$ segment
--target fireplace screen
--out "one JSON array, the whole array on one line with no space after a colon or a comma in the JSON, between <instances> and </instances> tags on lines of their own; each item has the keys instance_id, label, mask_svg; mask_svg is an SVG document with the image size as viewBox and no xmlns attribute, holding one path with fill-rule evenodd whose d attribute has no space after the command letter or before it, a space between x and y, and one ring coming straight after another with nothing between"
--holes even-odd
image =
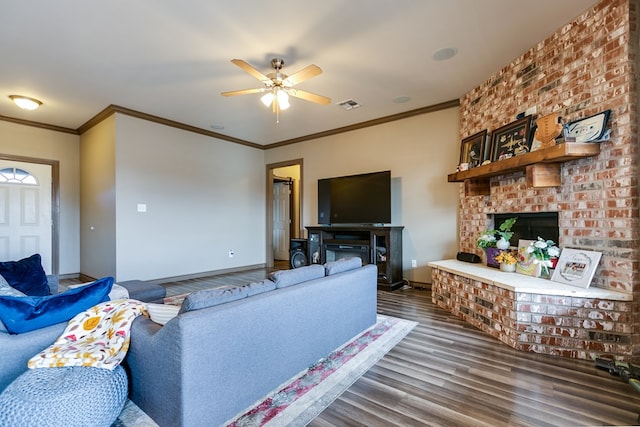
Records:
<instances>
[{"instance_id":1,"label":"fireplace screen","mask_svg":"<svg viewBox=\"0 0 640 427\"><path fill-rule=\"evenodd\" d=\"M519 239L536 240L540 237L546 240L552 240L557 244L559 239L558 212L539 212L535 213L517 213L495 214L494 217L495 230L506 220L510 218L517 217L517 221L510 230L514 233L510 241L513 246L517 246Z\"/></svg>"},{"instance_id":2,"label":"fireplace screen","mask_svg":"<svg viewBox=\"0 0 640 427\"><path fill-rule=\"evenodd\" d=\"M369 263L369 246L367 245L332 244L325 244L324 247L326 262L336 261L342 259L357 257L362 258L362 264L364 265Z\"/></svg>"}]
</instances>

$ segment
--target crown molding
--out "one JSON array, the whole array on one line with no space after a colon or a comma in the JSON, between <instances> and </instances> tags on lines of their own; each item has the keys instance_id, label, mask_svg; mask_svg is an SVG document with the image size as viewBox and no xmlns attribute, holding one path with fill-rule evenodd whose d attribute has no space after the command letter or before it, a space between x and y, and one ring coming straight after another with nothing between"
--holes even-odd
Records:
<instances>
[{"instance_id":1,"label":"crown molding","mask_svg":"<svg viewBox=\"0 0 640 427\"><path fill-rule=\"evenodd\" d=\"M404 119L418 115L435 112L459 106L460 100L452 100L443 103L404 112L347 126L321 132L270 144L263 146L264 149L271 149L302 142L334 135L361 129L382 124Z\"/></svg>"},{"instance_id":2,"label":"crown molding","mask_svg":"<svg viewBox=\"0 0 640 427\"><path fill-rule=\"evenodd\" d=\"M255 148L263 149L263 146L258 144L200 128L157 116L120 106L114 104L110 105L88 121L78 128L79 134L82 134L114 113L118 113L148 121L191 132L226 141Z\"/></svg>"},{"instance_id":3,"label":"crown molding","mask_svg":"<svg viewBox=\"0 0 640 427\"><path fill-rule=\"evenodd\" d=\"M0 115L0 120L7 121L24 125L77 135L81 135L113 114L118 113L194 133L262 150L266 150L352 131L404 119L415 116L439 111L460 106L460 100L453 100L404 112L342 127L266 145L262 145L251 142L168 119L112 104L107 107L76 129L68 128Z\"/></svg>"},{"instance_id":4,"label":"crown molding","mask_svg":"<svg viewBox=\"0 0 640 427\"><path fill-rule=\"evenodd\" d=\"M0 120L28 126L50 130L65 133L73 134L78 136L78 130L54 125L16 118L0 115Z\"/></svg>"}]
</instances>

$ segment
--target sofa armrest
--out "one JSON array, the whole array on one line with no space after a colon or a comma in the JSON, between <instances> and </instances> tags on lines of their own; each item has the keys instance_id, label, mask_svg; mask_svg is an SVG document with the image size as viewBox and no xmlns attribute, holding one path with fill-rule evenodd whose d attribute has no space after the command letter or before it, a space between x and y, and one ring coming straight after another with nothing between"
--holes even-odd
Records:
<instances>
[{"instance_id":1,"label":"sofa armrest","mask_svg":"<svg viewBox=\"0 0 640 427\"><path fill-rule=\"evenodd\" d=\"M50 291L50 294L57 294L58 292L59 286L59 277L56 275L47 275L47 280Z\"/></svg>"}]
</instances>

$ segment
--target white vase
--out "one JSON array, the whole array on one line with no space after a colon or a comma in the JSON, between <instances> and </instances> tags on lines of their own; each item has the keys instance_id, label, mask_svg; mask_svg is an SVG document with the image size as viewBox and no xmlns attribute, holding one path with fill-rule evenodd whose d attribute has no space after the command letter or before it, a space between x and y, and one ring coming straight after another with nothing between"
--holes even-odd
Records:
<instances>
[{"instance_id":1,"label":"white vase","mask_svg":"<svg viewBox=\"0 0 640 427\"><path fill-rule=\"evenodd\" d=\"M499 249L504 250L508 249L510 246L510 242L507 240L503 238L500 238L496 243L496 247Z\"/></svg>"},{"instance_id":2,"label":"white vase","mask_svg":"<svg viewBox=\"0 0 640 427\"><path fill-rule=\"evenodd\" d=\"M500 270L504 272L515 272L516 266L515 264L511 264L501 263L500 266Z\"/></svg>"}]
</instances>

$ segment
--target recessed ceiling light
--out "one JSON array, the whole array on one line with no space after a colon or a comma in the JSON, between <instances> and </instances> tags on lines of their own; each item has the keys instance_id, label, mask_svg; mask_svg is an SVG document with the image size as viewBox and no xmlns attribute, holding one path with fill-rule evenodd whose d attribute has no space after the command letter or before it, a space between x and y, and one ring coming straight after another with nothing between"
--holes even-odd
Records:
<instances>
[{"instance_id":1,"label":"recessed ceiling light","mask_svg":"<svg viewBox=\"0 0 640 427\"><path fill-rule=\"evenodd\" d=\"M224 128L224 126L223 125L213 124L209 126L211 127L211 128L215 130L223 130Z\"/></svg>"},{"instance_id":2,"label":"recessed ceiling light","mask_svg":"<svg viewBox=\"0 0 640 427\"><path fill-rule=\"evenodd\" d=\"M42 102L34 98L24 96L16 95L10 95L9 98L19 107L23 109L30 110L34 110L38 108L42 103Z\"/></svg>"},{"instance_id":3,"label":"recessed ceiling light","mask_svg":"<svg viewBox=\"0 0 640 427\"><path fill-rule=\"evenodd\" d=\"M435 51L432 55L432 59L436 60L437 61L442 61L447 60L453 57L457 54L457 49L455 48L447 47L445 48L441 48Z\"/></svg>"},{"instance_id":4,"label":"recessed ceiling light","mask_svg":"<svg viewBox=\"0 0 640 427\"><path fill-rule=\"evenodd\" d=\"M411 100L412 99L408 96L399 96L393 99L394 104L395 103L405 103Z\"/></svg>"}]
</instances>

